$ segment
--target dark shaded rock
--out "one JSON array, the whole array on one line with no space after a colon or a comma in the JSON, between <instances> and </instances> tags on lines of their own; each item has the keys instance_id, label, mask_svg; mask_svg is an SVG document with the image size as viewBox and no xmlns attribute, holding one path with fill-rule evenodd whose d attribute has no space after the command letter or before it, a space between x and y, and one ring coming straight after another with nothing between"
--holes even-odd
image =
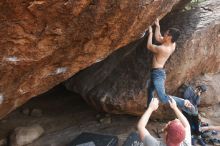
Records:
<instances>
[{"instance_id":1,"label":"dark shaded rock","mask_svg":"<svg viewBox=\"0 0 220 146\"><path fill-rule=\"evenodd\" d=\"M41 117L42 115L42 110L40 109L32 109L31 114L30 112L30 116L37 117Z\"/></svg>"},{"instance_id":2,"label":"dark shaded rock","mask_svg":"<svg viewBox=\"0 0 220 146\"><path fill-rule=\"evenodd\" d=\"M102 124L111 124L111 117L106 117L99 119L99 122Z\"/></svg>"},{"instance_id":3,"label":"dark shaded rock","mask_svg":"<svg viewBox=\"0 0 220 146\"><path fill-rule=\"evenodd\" d=\"M112 123L112 119L110 114L105 114L105 115L99 118L99 122L102 124L111 124Z\"/></svg>"},{"instance_id":4,"label":"dark shaded rock","mask_svg":"<svg viewBox=\"0 0 220 146\"><path fill-rule=\"evenodd\" d=\"M96 116L96 119L100 119L101 117L100 113L99 115L98 113Z\"/></svg>"},{"instance_id":5,"label":"dark shaded rock","mask_svg":"<svg viewBox=\"0 0 220 146\"><path fill-rule=\"evenodd\" d=\"M28 116L30 113L30 109L28 108L23 108L21 111L21 113Z\"/></svg>"},{"instance_id":6,"label":"dark shaded rock","mask_svg":"<svg viewBox=\"0 0 220 146\"><path fill-rule=\"evenodd\" d=\"M36 1L30 0L26 1L22 0L11 1L5 0L0 1L0 34L1 38L0 45L1 50L0 57L0 96L3 102L0 106L0 116L1 118L33 97L47 91L56 85L67 79L79 71L95 63L100 61L117 49L141 37L144 33L147 27L154 22L157 17L161 18L169 12L174 4L178 3L181 0L171 0L167 1L163 0L152 1L152 0L139 1L121 0L123 1L101 0L80 0L76 1L72 0L63 0L59 1L55 0L45 1L47 0Z\"/></svg>"},{"instance_id":7,"label":"dark shaded rock","mask_svg":"<svg viewBox=\"0 0 220 146\"><path fill-rule=\"evenodd\" d=\"M85 100L99 110L110 111L115 113L119 113L123 111L123 108L128 109L133 109L135 112L143 110L142 102L143 104L147 98L142 98L146 95L145 88L146 80L149 75L148 71L150 68L150 63L151 58L149 53L145 48L146 44L145 37L132 43L125 47L118 50L113 53L103 61L93 65L87 69L82 71L78 73L70 79L66 83L67 88L76 92L80 93Z\"/></svg>"},{"instance_id":8,"label":"dark shaded rock","mask_svg":"<svg viewBox=\"0 0 220 146\"><path fill-rule=\"evenodd\" d=\"M147 95L146 90L146 83L149 78L149 74L151 61L151 54L146 49L146 38L142 38L116 51L103 61L93 65L86 69L81 71L66 82L67 88L75 92L80 93L87 102L97 109L112 113L118 113L141 114L144 110L144 106L146 102ZM182 34L179 42L178 42L176 51L168 61L165 67L167 71L167 78L166 85L167 93L171 94L175 93L178 87L185 82L189 81L202 74L220 72L220 50L219 52L220 44L220 1L209 0L199 4L195 9L193 9L188 11L172 14L163 19L161 25L163 28L167 28L171 26L174 26L181 29ZM170 110L163 105L158 112L157 112L160 118L166 118ZM210 98L215 98L210 95Z\"/></svg>"}]
</instances>

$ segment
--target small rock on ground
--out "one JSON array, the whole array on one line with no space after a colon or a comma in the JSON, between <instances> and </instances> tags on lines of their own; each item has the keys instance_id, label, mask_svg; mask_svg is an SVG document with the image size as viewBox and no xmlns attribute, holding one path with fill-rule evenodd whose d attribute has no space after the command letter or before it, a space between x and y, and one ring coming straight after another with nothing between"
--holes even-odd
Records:
<instances>
[{"instance_id":1,"label":"small rock on ground","mask_svg":"<svg viewBox=\"0 0 220 146\"><path fill-rule=\"evenodd\" d=\"M44 129L39 125L35 124L36 125L32 125L27 127L17 127L10 136L10 146L21 146L32 143L33 141L37 139L44 133Z\"/></svg>"},{"instance_id":2,"label":"small rock on ground","mask_svg":"<svg viewBox=\"0 0 220 146\"><path fill-rule=\"evenodd\" d=\"M31 116L36 117L41 117L42 115L42 110L38 109L33 109L30 114Z\"/></svg>"}]
</instances>

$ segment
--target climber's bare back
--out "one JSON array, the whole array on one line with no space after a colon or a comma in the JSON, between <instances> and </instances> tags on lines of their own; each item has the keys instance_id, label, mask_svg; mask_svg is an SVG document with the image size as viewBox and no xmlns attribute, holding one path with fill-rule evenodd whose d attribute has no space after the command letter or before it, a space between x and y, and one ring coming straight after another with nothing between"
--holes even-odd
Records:
<instances>
[{"instance_id":1,"label":"climber's bare back","mask_svg":"<svg viewBox=\"0 0 220 146\"><path fill-rule=\"evenodd\" d=\"M166 45L164 44L157 46L158 52L156 53L152 53L154 54L152 68L163 68L166 62L172 53L174 52L176 45L175 43L171 43L173 44Z\"/></svg>"}]
</instances>

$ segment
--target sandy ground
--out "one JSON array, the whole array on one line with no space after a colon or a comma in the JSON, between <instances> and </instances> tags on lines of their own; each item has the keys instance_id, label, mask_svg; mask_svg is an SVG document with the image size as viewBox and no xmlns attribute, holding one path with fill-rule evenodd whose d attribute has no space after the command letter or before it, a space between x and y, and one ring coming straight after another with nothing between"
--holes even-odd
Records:
<instances>
[{"instance_id":1,"label":"sandy ground","mask_svg":"<svg viewBox=\"0 0 220 146\"><path fill-rule=\"evenodd\" d=\"M109 134L118 136L119 140L119 146L121 146L127 137L131 132L136 131L136 125L139 118L134 116L126 115L111 115L104 113L100 113L96 111L89 106L81 99L79 95L73 93L65 90L64 88L59 86L46 93L34 98L21 107L16 110L0 121L0 140L7 137L12 130L17 127L21 126L25 126L35 124L39 124L45 129L45 133L37 140L27 146L65 146L78 135L82 132L93 132L98 133ZM219 105L208 108L202 108L201 111L203 118L203 120L215 125L220 124L220 110ZM26 115L21 112L25 109L31 110L34 109L39 109L42 111L42 115L39 117ZM151 130L156 128L160 128L164 126L166 121L150 121L150 122L147 128ZM100 119L105 119L105 122L100 122Z\"/></svg>"}]
</instances>

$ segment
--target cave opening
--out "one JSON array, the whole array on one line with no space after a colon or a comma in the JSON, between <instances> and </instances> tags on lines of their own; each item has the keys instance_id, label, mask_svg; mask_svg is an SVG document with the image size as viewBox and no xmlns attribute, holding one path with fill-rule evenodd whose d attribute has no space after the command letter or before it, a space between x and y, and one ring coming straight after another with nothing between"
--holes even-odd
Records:
<instances>
[{"instance_id":1,"label":"cave opening","mask_svg":"<svg viewBox=\"0 0 220 146\"><path fill-rule=\"evenodd\" d=\"M72 92L67 90L63 84L60 84L48 91L38 96L34 97L24 104L0 120L0 139L7 139L7 142L11 133L14 129L18 127L23 127L38 124L44 128L44 134L39 139L28 145L28 146L45 145L66 145L72 141L76 136L83 132L89 132L106 134L117 135L121 136L121 144L124 140L124 134L127 136L132 130L135 131L137 117L128 115L114 115L102 112L97 111L86 103L79 94Z\"/></svg>"},{"instance_id":2,"label":"cave opening","mask_svg":"<svg viewBox=\"0 0 220 146\"><path fill-rule=\"evenodd\" d=\"M6 137L14 128L22 126L26 126L34 124L40 124L44 129L48 133L58 131L71 126L80 125L80 121L84 119L88 121L93 121L95 116L98 113L92 108L77 94L69 91L61 84L42 94L31 99L23 105L12 112L0 121L0 138Z\"/></svg>"}]
</instances>

